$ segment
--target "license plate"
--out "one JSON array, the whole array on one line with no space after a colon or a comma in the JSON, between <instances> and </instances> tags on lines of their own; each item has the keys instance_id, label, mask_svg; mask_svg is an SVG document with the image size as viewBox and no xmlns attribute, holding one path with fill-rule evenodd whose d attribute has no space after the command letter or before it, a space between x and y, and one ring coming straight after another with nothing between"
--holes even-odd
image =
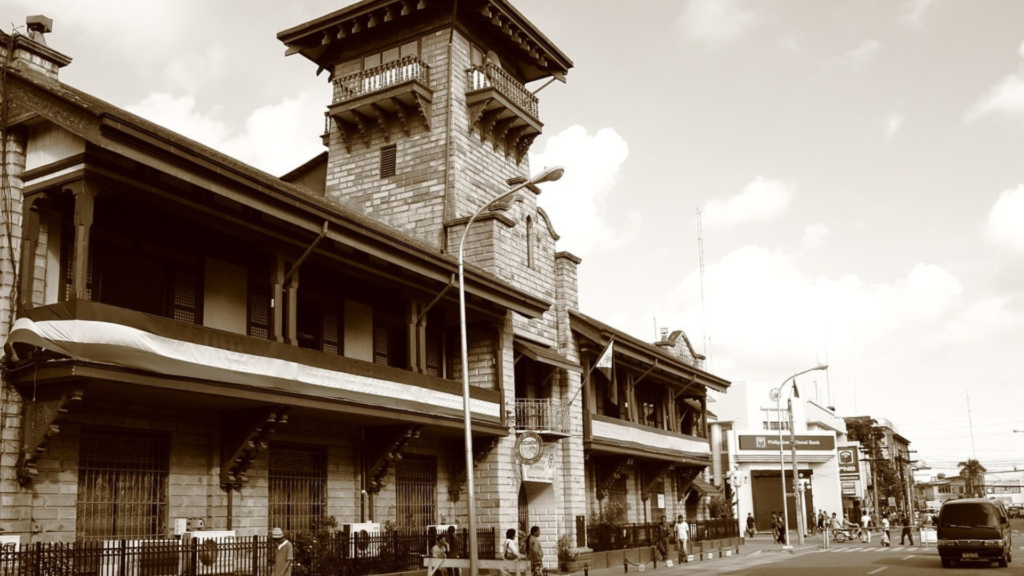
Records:
<instances>
[{"instance_id":1,"label":"license plate","mask_svg":"<svg viewBox=\"0 0 1024 576\"><path fill-rule=\"evenodd\" d=\"M964 552L962 555L963 558L978 558L978 553L972 552Z\"/></svg>"}]
</instances>

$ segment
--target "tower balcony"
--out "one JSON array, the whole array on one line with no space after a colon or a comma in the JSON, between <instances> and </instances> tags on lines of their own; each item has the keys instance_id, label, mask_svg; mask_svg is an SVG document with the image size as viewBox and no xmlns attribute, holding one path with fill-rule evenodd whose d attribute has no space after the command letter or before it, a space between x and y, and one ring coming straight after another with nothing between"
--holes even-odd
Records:
<instances>
[{"instance_id":1,"label":"tower balcony","mask_svg":"<svg viewBox=\"0 0 1024 576\"><path fill-rule=\"evenodd\" d=\"M360 138L366 146L370 146L370 135L375 127L382 131L385 140L389 141L393 128L399 126L406 135L410 135L410 127L418 113L429 130L433 92L430 86L430 67L417 57L407 56L383 65L333 80L333 102L327 113L336 123L347 150L351 152L351 144L355 138Z\"/></svg>"},{"instance_id":2,"label":"tower balcony","mask_svg":"<svg viewBox=\"0 0 1024 576\"><path fill-rule=\"evenodd\" d=\"M499 66L492 63L486 63L467 70L467 102L470 120L470 134L479 129L482 142L492 141L496 151L503 149L507 157L513 155L518 163L522 160L533 141L541 132L543 124L539 121L538 99L523 85Z\"/></svg>"},{"instance_id":3,"label":"tower balcony","mask_svg":"<svg viewBox=\"0 0 1024 576\"><path fill-rule=\"evenodd\" d=\"M515 425L517 432L533 431L546 438L555 438L566 437L570 435L570 424L568 410L558 399L537 399L517 398L515 402Z\"/></svg>"}]
</instances>

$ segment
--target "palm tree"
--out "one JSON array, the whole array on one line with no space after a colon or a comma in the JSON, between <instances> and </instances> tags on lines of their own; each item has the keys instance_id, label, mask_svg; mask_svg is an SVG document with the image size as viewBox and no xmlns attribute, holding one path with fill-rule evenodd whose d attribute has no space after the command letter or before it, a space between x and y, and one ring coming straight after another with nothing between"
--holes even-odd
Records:
<instances>
[{"instance_id":1,"label":"palm tree","mask_svg":"<svg viewBox=\"0 0 1024 576\"><path fill-rule=\"evenodd\" d=\"M979 497L983 496L983 484L982 477L987 471L985 467L976 459L971 458L958 463L959 473L965 482L965 492L971 497Z\"/></svg>"}]
</instances>

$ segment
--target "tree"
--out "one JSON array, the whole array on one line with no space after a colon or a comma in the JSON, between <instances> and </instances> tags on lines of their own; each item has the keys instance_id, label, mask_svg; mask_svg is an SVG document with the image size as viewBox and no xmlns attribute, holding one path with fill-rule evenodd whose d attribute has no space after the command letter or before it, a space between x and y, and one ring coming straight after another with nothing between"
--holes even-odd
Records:
<instances>
[{"instance_id":1,"label":"tree","mask_svg":"<svg viewBox=\"0 0 1024 576\"><path fill-rule=\"evenodd\" d=\"M982 497L984 489L983 475L987 472L986 468L977 460L972 458L962 461L957 464L961 476L964 480L966 494L970 497Z\"/></svg>"},{"instance_id":2,"label":"tree","mask_svg":"<svg viewBox=\"0 0 1024 576\"><path fill-rule=\"evenodd\" d=\"M885 432L883 428L876 425L876 420L865 417L845 419L849 439L860 442L873 472L873 489L876 495L880 498L894 497L898 500L903 500L905 496L905 484L898 470L889 459L885 458L882 449Z\"/></svg>"}]
</instances>

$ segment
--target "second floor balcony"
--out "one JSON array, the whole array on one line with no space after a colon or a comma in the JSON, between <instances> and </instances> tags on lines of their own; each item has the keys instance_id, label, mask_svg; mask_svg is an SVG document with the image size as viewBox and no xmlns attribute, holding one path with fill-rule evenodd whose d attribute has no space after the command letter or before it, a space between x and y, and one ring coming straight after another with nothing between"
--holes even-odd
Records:
<instances>
[{"instance_id":1,"label":"second floor balcony","mask_svg":"<svg viewBox=\"0 0 1024 576\"><path fill-rule=\"evenodd\" d=\"M568 408L556 399L539 399L517 398L515 402L515 427L518 432L532 431L549 438L569 436L571 432Z\"/></svg>"}]
</instances>

